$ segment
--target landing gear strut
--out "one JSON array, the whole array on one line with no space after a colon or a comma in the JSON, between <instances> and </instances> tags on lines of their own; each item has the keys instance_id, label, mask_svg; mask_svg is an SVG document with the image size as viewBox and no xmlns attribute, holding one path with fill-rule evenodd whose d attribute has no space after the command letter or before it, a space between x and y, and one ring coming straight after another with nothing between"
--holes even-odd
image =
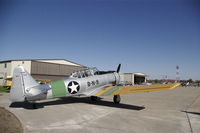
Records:
<instances>
[{"instance_id":1,"label":"landing gear strut","mask_svg":"<svg viewBox=\"0 0 200 133\"><path fill-rule=\"evenodd\" d=\"M114 95L113 100L115 104L119 104L121 100L120 95Z\"/></svg>"}]
</instances>

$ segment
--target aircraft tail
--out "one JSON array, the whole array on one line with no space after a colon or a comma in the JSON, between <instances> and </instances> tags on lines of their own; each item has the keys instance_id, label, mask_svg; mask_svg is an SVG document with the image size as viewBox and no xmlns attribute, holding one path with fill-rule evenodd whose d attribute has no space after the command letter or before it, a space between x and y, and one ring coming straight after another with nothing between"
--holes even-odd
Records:
<instances>
[{"instance_id":1,"label":"aircraft tail","mask_svg":"<svg viewBox=\"0 0 200 133\"><path fill-rule=\"evenodd\" d=\"M20 102L25 101L25 97L27 89L28 89L35 86L39 85L31 76L22 66L19 66L15 68L13 74L12 84L10 92L10 100L14 102Z\"/></svg>"}]
</instances>

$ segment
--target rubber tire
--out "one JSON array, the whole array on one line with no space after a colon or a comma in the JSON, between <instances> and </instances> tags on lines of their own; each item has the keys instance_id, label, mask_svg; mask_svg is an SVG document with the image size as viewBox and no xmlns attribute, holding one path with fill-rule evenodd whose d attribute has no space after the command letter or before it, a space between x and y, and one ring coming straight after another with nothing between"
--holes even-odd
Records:
<instances>
[{"instance_id":1,"label":"rubber tire","mask_svg":"<svg viewBox=\"0 0 200 133\"><path fill-rule=\"evenodd\" d=\"M114 95L113 100L113 101L115 104L119 104L121 100L120 95Z\"/></svg>"}]
</instances>

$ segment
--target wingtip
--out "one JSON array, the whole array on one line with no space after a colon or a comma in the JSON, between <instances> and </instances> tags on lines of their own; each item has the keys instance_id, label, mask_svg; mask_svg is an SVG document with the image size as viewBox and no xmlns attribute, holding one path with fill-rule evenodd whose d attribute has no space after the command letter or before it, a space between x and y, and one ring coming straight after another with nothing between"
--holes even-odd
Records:
<instances>
[{"instance_id":1,"label":"wingtip","mask_svg":"<svg viewBox=\"0 0 200 133\"><path fill-rule=\"evenodd\" d=\"M170 88L173 89L180 86L182 84L178 83L176 83Z\"/></svg>"}]
</instances>

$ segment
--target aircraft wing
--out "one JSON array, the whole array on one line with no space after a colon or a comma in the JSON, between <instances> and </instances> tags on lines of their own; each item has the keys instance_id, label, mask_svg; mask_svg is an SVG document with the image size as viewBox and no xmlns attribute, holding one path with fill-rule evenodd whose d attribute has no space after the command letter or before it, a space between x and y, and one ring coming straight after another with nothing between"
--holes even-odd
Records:
<instances>
[{"instance_id":1,"label":"aircraft wing","mask_svg":"<svg viewBox=\"0 0 200 133\"><path fill-rule=\"evenodd\" d=\"M89 91L84 92L83 95L89 96L93 96L99 92L100 92L105 89L106 89L111 86L113 85L109 84L107 85L101 86Z\"/></svg>"},{"instance_id":2,"label":"aircraft wing","mask_svg":"<svg viewBox=\"0 0 200 133\"><path fill-rule=\"evenodd\" d=\"M181 84L177 83L173 83L175 84L167 84L151 85L143 85L127 86L110 86L102 89L97 92L98 93L92 94L95 96L100 96L117 95L131 93L148 92L154 91L165 90L169 90L177 87Z\"/></svg>"}]
</instances>

